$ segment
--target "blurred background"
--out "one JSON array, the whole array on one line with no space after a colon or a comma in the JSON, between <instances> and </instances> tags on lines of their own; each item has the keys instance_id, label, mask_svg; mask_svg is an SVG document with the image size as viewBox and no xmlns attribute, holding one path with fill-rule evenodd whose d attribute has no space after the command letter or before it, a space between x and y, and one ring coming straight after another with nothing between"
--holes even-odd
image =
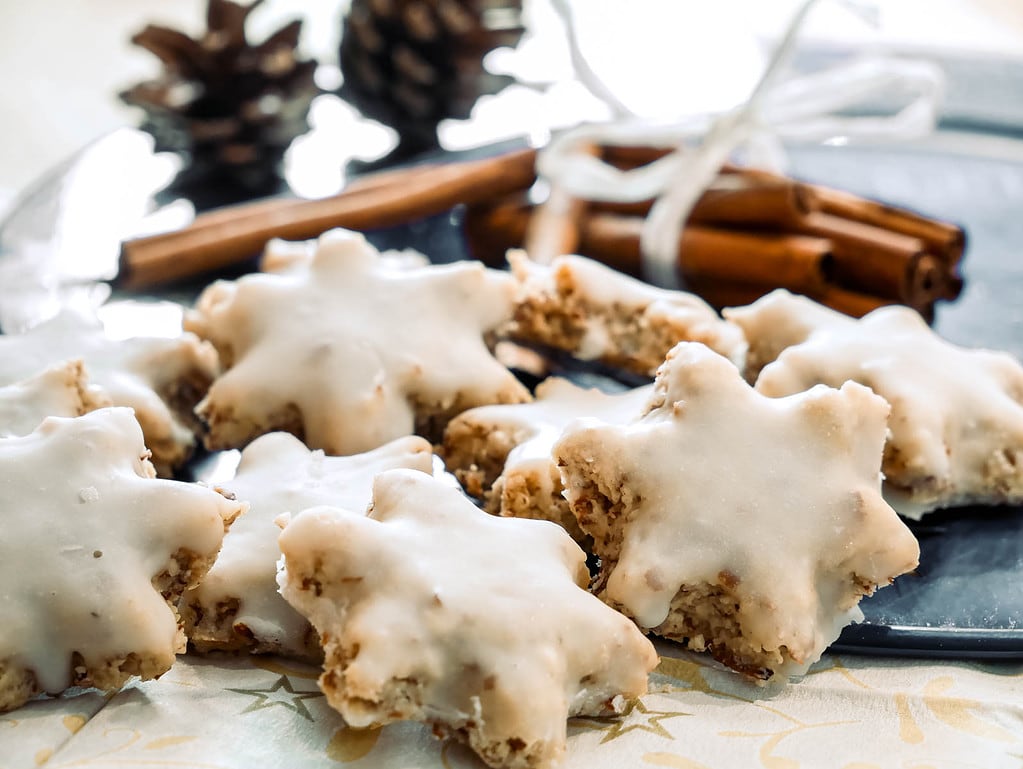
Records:
<instances>
[{"instance_id":1,"label":"blurred background","mask_svg":"<svg viewBox=\"0 0 1023 769\"><path fill-rule=\"evenodd\" d=\"M4 1L0 16L0 209L45 172L89 142L121 126L139 124L142 112L120 101L117 93L161 71L157 57L130 42L131 35L152 22L200 35L204 28L205 0L45 0L32 3ZM574 0L573 6L582 48L594 70L630 109L640 114L667 117L730 106L743 98L754 82L770 48L798 3L792 0ZM869 24L839 2L820 2L807 25L803 50L825 55L834 51L883 49L937 56L954 67L970 67L969 86L949 95L968 102L987 87L1000 87L1009 98L987 99L988 117L1023 130L1023 81L992 83L1023 66L1023 3L1018 0L890 0L879 3L876 24ZM522 7L525 30L514 50L500 47L487 55L487 68L518 81L495 96L484 95L474 105L470 120L445 120L438 129L441 145L452 150L525 134L540 140L552 128L607 116L607 107L575 82L560 19L547 0L525 0ZM394 130L365 118L334 97L315 104L309 120L331 122L333 128L309 147L297 142L293 150L322 156L327 172L298 193L327 194L339 185L339 168L352 159L373 160L395 148ZM317 83L329 89L339 85L338 46L349 0L268 0L250 16L249 37L258 41L290 19L304 18L299 51L325 64Z\"/></svg>"}]
</instances>

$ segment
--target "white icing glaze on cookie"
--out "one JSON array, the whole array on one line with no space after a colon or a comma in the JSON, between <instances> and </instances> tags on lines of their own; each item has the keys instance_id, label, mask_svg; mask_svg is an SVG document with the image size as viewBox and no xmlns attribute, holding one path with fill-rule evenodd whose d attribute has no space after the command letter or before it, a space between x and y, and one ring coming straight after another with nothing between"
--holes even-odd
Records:
<instances>
[{"instance_id":1,"label":"white icing glaze on cookie","mask_svg":"<svg viewBox=\"0 0 1023 769\"><path fill-rule=\"evenodd\" d=\"M776 289L750 305L742 307L725 308L722 312L725 318L740 327L749 345L745 375L748 382L754 383L762 368L776 359L781 352L788 347L803 342L815 329L845 325L852 319L804 296L793 294L784 289Z\"/></svg>"},{"instance_id":2,"label":"white icing glaze on cookie","mask_svg":"<svg viewBox=\"0 0 1023 769\"><path fill-rule=\"evenodd\" d=\"M494 429L510 430L523 438L509 456L508 466L523 470L535 462L551 462L551 448L566 426L577 417L594 417L610 423L630 421L638 415L652 392L652 386L639 387L625 392L609 394L593 388L582 388L565 379L553 377L544 381L536 388L535 401L531 403L482 407L473 412L477 420L490 422Z\"/></svg>"},{"instance_id":3,"label":"white icing glaze on cookie","mask_svg":"<svg viewBox=\"0 0 1023 769\"><path fill-rule=\"evenodd\" d=\"M372 478L380 471L401 467L432 473L432 448L426 440L412 436L401 438L372 451L348 457L326 457L322 451L311 451L292 435L278 432L260 437L243 451L236 476L218 487L249 504L248 512L232 525L216 562L199 586L185 595L182 611L191 640L201 646L222 647L239 646L239 637L251 639L245 646L263 651L299 656L309 655L309 624L278 595L276 577L277 563L281 555L277 542L280 531L274 520L283 513L296 514L309 507L330 504L364 512L371 501ZM216 617L218 603L237 600L239 606L219 633L210 634L205 626L195 635L196 608L205 617ZM238 628L238 637L232 631L232 624Z\"/></svg>"},{"instance_id":4,"label":"white icing glaze on cookie","mask_svg":"<svg viewBox=\"0 0 1023 769\"><path fill-rule=\"evenodd\" d=\"M519 282L517 304L540 302L554 306L564 303L571 318L570 323L583 325L581 338L570 351L583 360L608 360L634 368L632 364L652 355L644 348L650 345L665 347L653 356L657 361L645 373L652 373L670 347L682 340L702 342L731 360L738 366L744 366L746 342L740 329L720 317L710 305L694 294L657 288L612 269L594 260L574 255L559 256L548 266L531 261L524 253L512 251L508 257L513 272ZM555 339L539 339L541 343L562 347Z\"/></svg>"},{"instance_id":5,"label":"white icing glaze on cookie","mask_svg":"<svg viewBox=\"0 0 1023 769\"><path fill-rule=\"evenodd\" d=\"M915 518L937 508L968 504L1023 502L1023 367L1006 353L960 348L938 337L912 309L894 306L878 309L857 321L822 307L809 316L803 311L807 300L778 297L769 309L755 304L745 310L743 323L769 337L774 329L800 324L808 327L803 340L785 348L762 372L756 383L757 390L772 397L802 391L819 382L835 387L848 380L859 382L886 399L892 407L883 467L886 497L901 514Z\"/></svg>"},{"instance_id":6,"label":"white icing glaze on cookie","mask_svg":"<svg viewBox=\"0 0 1023 769\"><path fill-rule=\"evenodd\" d=\"M821 386L785 399L769 399L748 387L733 364L699 344L682 343L672 351L658 375L648 414L631 424L618 427L580 419L553 448L565 476L566 493L584 529L594 536L596 553L604 559L602 596L648 628L663 626L682 590L707 585L723 590L737 604L739 632L753 650L778 651L787 663L774 668L774 674L792 674L814 662L848 621L858 616L859 595L914 567L919 553L914 537L881 498L879 469L888 408L884 401L859 384L847 383L839 391ZM730 662L723 639L717 639L719 657Z\"/></svg>"},{"instance_id":7,"label":"white icing glaze on cookie","mask_svg":"<svg viewBox=\"0 0 1023 769\"><path fill-rule=\"evenodd\" d=\"M413 432L417 417L444 416L484 403L527 401L529 393L489 353L483 336L508 319L513 289L510 277L472 262L398 270L383 266L375 250L358 233L336 230L322 236L308 269L244 277L234 283L218 282L206 290L185 324L213 342L230 368L214 385L197 410L211 425L207 443L212 449L240 446L262 433L279 429L300 432L307 445L335 454L356 454Z\"/></svg>"},{"instance_id":8,"label":"white icing glaze on cookie","mask_svg":"<svg viewBox=\"0 0 1023 769\"><path fill-rule=\"evenodd\" d=\"M283 272L306 269L312 264L317 248L317 240L297 241L288 241L276 238L267 242L259 267L262 272ZM381 267L390 267L396 269L403 269L428 266L431 262L425 255L412 249L382 251L379 255Z\"/></svg>"},{"instance_id":9,"label":"white icing glaze on cookie","mask_svg":"<svg viewBox=\"0 0 1023 769\"><path fill-rule=\"evenodd\" d=\"M0 438L26 435L31 432L48 416L74 417L110 404L107 399L88 389L86 372L80 360L72 360L51 367L23 381L0 387Z\"/></svg>"},{"instance_id":10,"label":"white icing glaze on cookie","mask_svg":"<svg viewBox=\"0 0 1023 769\"><path fill-rule=\"evenodd\" d=\"M244 507L204 487L155 478L139 426L129 408L104 408L77 418L49 418L28 436L0 439L0 507L4 512L2 541L5 554L0 563L0 668L29 671L40 691L59 692L81 678L79 667L89 671L134 656L150 678L167 670L185 644L175 614L154 583L174 594L197 580L219 548L226 526ZM81 654L82 661L72 670L72 654Z\"/></svg>"},{"instance_id":11,"label":"white icing glaze on cookie","mask_svg":"<svg viewBox=\"0 0 1023 769\"><path fill-rule=\"evenodd\" d=\"M647 673L659 661L651 645L629 621L584 590L588 580L584 554L560 528L548 522L491 517L476 508L461 493L426 475L395 469L377 476L369 517L333 508L311 508L287 524L279 540L286 564L279 577L283 595L312 621L324 638L327 659L320 687L350 725L360 727L403 719L420 719L465 740L491 766L552 767L563 754L568 716L603 713L646 691Z\"/></svg>"},{"instance_id":12,"label":"white icing glaze on cookie","mask_svg":"<svg viewBox=\"0 0 1023 769\"><path fill-rule=\"evenodd\" d=\"M54 318L21 334L0 336L0 385L16 382L34 374L46 367L70 359L82 359L89 374L90 390L100 397L107 396L114 405L132 407L142 427L154 462L161 474L167 475L188 457L195 442L192 427L168 404L177 394L192 390L204 390L218 369L215 349L189 333L175 339L138 337L121 340L107 338L99 319L92 316L66 309ZM190 397L193 406L198 399L197 394Z\"/></svg>"}]
</instances>

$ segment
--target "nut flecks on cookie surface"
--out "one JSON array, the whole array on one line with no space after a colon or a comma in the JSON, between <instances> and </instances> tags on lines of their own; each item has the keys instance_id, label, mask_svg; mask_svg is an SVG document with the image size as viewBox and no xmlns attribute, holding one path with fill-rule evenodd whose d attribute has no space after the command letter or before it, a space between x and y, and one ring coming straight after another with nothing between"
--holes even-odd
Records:
<instances>
[{"instance_id":1,"label":"nut flecks on cookie surface","mask_svg":"<svg viewBox=\"0 0 1023 769\"><path fill-rule=\"evenodd\" d=\"M88 379L81 360L71 360L46 369L30 378L5 386L0 386L0 437L24 436L31 432L48 416L74 417L111 404L105 396L88 387Z\"/></svg>"},{"instance_id":2,"label":"nut flecks on cookie surface","mask_svg":"<svg viewBox=\"0 0 1023 769\"><path fill-rule=\"evenodd\" d=\"M385 266L360 234L334 230L319 239L316 253L306 269L243 277L235 282L218 282L204 292L185 324L216 345L228 370L214 385L197 410L209 425L209 448L237 447L266 432L284 430L298 434L311 448L323 448L328 454L351 454L367 450L414 431L417 420L443 419L478 404L529 400L527 390L490 353L483 338L510 316L513 287L510 277L472 262L401 270Z\"/></svg>"},{"instance_id":3,"label":"nut flecks on cookie surface","mask_svg":"<svg viewBox=\"0 0 1023 769\"><path fill-rule=\"evenodd\" d=\"M0 711L15 708L40 691L55 693L74 685L116 688L133 675L153 678L167 671L185 643L172 605L187 585L195 584L214 558L227 526L243 507L202 486L155 478L137 421L128 408L104 408L76 418L49 418L28 436L0 439L0 507L4 512L0 573L5 589L0 592Z\"/></svg>"},{"instance_id":4,"label":"nut flecks on cookie surface","mask_svg":"<svg viewBox=\"0 0 1023 769\"><path fill-rule=\"evenodd\" d=\"M1023 367L1006 353L960 348L938 337L913 310L895 306L878 309L857 321L821 307L803 339L785 348L760 374L755 388L768 396L784 396L820 383L836 386L849 379L867 386L891 403L890 432L884 454L885 494L900 513L916 518L933 509L958 505L1023 502ZM772 302L771 318L805 317L799 300L781 295ZM756 303L742 311L744 324L770 336L765 308Z\"/></svg>"},{"instance_id":5,"label":"nut flecks on cookie surface","mask_svg":"<svg viewBox=\"0 0 1023 769\"><path fill-rule=\"evenodd\" d=\"M563 497L560 473L551 455L551 449L565 427L576 418L592 416L614 423L630 421L641 413L653 389L647 386L616 394L608 394L595 389L582 388L565 379L550 377L537 386L534 402L483 406L465 412L452 420L445 432L444 449L445 461L470 493L483 498L488 512L515 517L541 518L561 523L578 542L584 536Z\"/></svg>"},{"instance_id":6,"label":"nut flecks on cookie surface","mask_svg":"<svg viewBox=\"0 0 1023 769\"><path fill-rule=\"evenodd\" d=\"M235 479L218 487L250 505L248 511L235 522L226 536L217 561L198 587L185 593L181 611L190 640L201 649L236 648L306 657L320 655L319 641L309 625L279 594L276 579L277 563L281 555L277 542L280 531L274 520L283 513L296 514L311 506L332 504L356 511L365 511L370 502L373 475L383 470L404 467L428 473L432 472L432 448L426 440L413 436L398 439L370 452L346 457L325 457L322 451L311 451L292 435L279 432L265 435L252 442L243 452Z\"/></svg>"},{"instance_id":7,"label":"nut flecks on cookie surface","mask_svg":"<svg viewBox=\"0 0 1023 769\"><path fill-rule=\"evenodd\" d=\"M694 294L657 288L625 275L595 261L581 256L561 256L547 266L532 262L521 252L511 252L508 259L519 285L513 322L509 325L509 334L516 339L564 350L583 360L596 360L643 375L653 375L669 350L680 341L700 341L733 361L738 366L743 366L747 344L740 329L719 317L712 307Z\"/></svg>"},{"instance_id":8,"label":"nut flecks on cookie surface","mask_svg":"<svg viewBox=\"0 0 1023 769\"><path fill-rule=\"evenodd\" d=\"M377 476L369 517L333 508L311 508L287 524L279 540L286 564L279 576L283 595L312 621L324 640L326 660L320 687L350 725L360 727L406 719L430 722L438 734L450 734L464 741L491 766L552 767L564 752L567 717L574 714L606 714L646 691L647 673L657 664L656 652L631 621L610 609L585 590L588 579L584 554L559 527L544 521L498 518L484 514L457 490L423 473L393 469Z\"/></svg>"},{"instance_id":9,"label":"nut flecks on cookie surface","mask_svg":"<svg viewBox=\"0 0 1023 769\"><path fill-rule=\"evenodd\" d=\"M176 339L138 337L122 340L109 339L97 317L66 309L54 318L22 334L0 336L0 384L10 384L36 374L44 368L69 359L82 359L89 375L90 391L109 398L114 405L132 407L142 427L154 463L161 475L169 475L189 457L196 442L190 412L215 376L218 364L216 350L187 333Z\"/></svg>"},{"instance_id":10,"label":"nut flecks on cookie surface","mask_svg":"<svg viewBox=\"0 0 1023 769\"><path fill-rule=\"evenodd\" d=\"M866 388L850 382L837 391L823 386L783 399L770 399L749 388L733 365L701 345L684 343L673 350L659 372L649 413L630 425L610 426L589 419L573 424L553 450L565 476L566 493L583 528L594 537L596 553L601 556L600 595L654 632L709 651L722 662L755 678L797 673L816 660L848 621L859 617L859 597L916 566L920 551L914 537L881 497L879 472L888 406Z\"/></svg>"}]
</instances>

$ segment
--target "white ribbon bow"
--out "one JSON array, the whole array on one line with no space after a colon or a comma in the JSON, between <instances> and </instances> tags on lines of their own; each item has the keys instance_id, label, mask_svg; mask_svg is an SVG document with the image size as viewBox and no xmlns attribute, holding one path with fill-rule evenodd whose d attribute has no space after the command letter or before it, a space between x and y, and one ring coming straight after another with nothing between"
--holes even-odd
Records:
<instances>
[{"instance_id":1,"label":"white ribbon bow","mask_svg":"<svg viewBox=\"0 0 1023 769\"><path fill-rule=\"evenodd\" d=\"M813 74L781 80L780 73L791 54L802 22L817 0L808 0L794 17L753 93L743 105L721 115L697 115L670 125L628 116L609 123L580 126L554 138L538 157L537 172L572 195L588 200L630 202L655 199L640 236L644 279L659 286L679 288L679 234L690 211L705 190L713 186L722 165L739 145L759 142L762 148L783 140L813 142L842 137L861 140L899 140L923 136L934 129L944 92L944 74L933 62L879 56L860 59ZM586 150L591 145L645 145L675 149L671 153L648 165L625 171L609 166ZM840 113L882 94L891 94L908 101L892 115L851 118ZM588 66L580 68L577 62L577 73L594 94L600 96L609 92ZM566 23L575 60L579 59L578 43L566 4L556 3ZM624 108L615 100L611 107L621 115ZM701 139L698 148L690 146L694 139Z\"/></svg>"}]
</instances>

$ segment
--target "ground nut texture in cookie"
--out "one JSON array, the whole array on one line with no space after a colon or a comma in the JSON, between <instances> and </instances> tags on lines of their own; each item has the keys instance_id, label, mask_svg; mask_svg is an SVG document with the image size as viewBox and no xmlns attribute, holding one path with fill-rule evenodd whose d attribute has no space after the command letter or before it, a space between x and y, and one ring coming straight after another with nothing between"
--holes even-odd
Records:
<instances>
[{"instance_id":1,"label":"ground nut texture in cookie","mask_svg":"<svg viewBox=\"0 0 1023 769\"><path fill-rule=\"evenodd\" d=\"M853 382L837 390L822 386L784 399L769 399L750 388L730 362L701 345L686 342L673 349L658 374L648 414L624 427L583 419L570 426L552 452L562 468L568 499L584 531L593 537L602 568L597 585L599 596L657 634L709 652L725 664L757 680L797 674L817 659L846 623L860 618L859 598L916 566L919 550L915 538L881 497L880 463L888 407L883 400Z\"/></svg>"},{"instance_id":2,"label":"ground nut texture in cookie","mask_svg":"<svg viewBox=\"0 0 1023 769\"><path fill-rule=\"evenodd\" d=\"M863 384L888 401L892 409L883 465L886 498L902 514L915 519L937 508L974 504L1023 503L1023 367L1007 353L958 347L938 337L914 310L895 306L877 309L857 321L820 306L806 313L806 299L777 292L750 306L730 312L753 338L774 338L782 328L803 329L789 336L756 381L756 390L773 397L799 392L819 383L837 387L848 380Z\"/></svg>"},{"instance_id":3,"label":"ground nut texture in cookie","mask_svg":"<svg viewBox=\"0 0 1023 769\"><path fill-rule=\"evenodd\" d=\"M531 262L523 252L511 252L509 260L518 284L514 316L507 333L516 340L563 350L583 360L594 360L642 375L652 375L675 344L681 341L701 342L742 366L745 358L746 342L740 329L719 316L712 307L694 294L656 288L587 258L578 256L557 257L549 266Z\"/></svg>"},{"instance_id":4,"label":"ground nut texture in cookie","mask_svg":"<svg viewBox=\"0 0 1023 769\"><path fill-rule=\"evenodd\" d=\"M5 512L0 539L0 580L5 587L0 593L0 711L16 708L38 692L58 693L71 686L93 686L113 690L135 675L153 679L167 670L186 645L174 608L183 590L198 581L214 559L227 526L242 510L242 506L202 486L154 478L138 423L128 408L104 408L76 418L49 418L28 436L0 439L0 509Z\"/></svg>"},{"instance_id":5,"label":"ground nut texture in cookie","mask_svg":"<svg viewBox=\"0 0 1023 769\"><path fill-rule=\"evenodd\" d=\"M276 574L281 554L277 542L280 531L274 520L283 513L297 514L308 507L330 504L365 512L371 499L372 480L376 473L393 468L408 468L431 474L433 453L429 442L414 436L402 437L370 452L346 457L326 457L322 451L311 451L290 433L276 432L257 438L243 452L235 478L218 487L250 507L231 527L215 563L198 587L186 592L180 608L189 640L201 651L220 649L282 654L299 657L318 657L322 654L316 631L279 595Z\"/></svg>"},{"instance_id":6,"label":"ground nut texture in cookie","mask_svg":"<svg viewBox=\"0 0 1023 769\"><path fill-rule=\"evenodd\" d=\"M545 521L500 518L484 514L456 489L423 473L394 469L376 477L370 516L325 507L309 509L285 526L280 542L286 565L280 576L283 596L310 619L324 642L326 661L320 684L329 701L354 728L403 720L420 720L431 724L439 736L450 735L466 743L492 767L554 767L565 752L566 719L575 714L610 715L647 690L647 674L659 661L651 644L628 619L604 605L584 588L589 580L584 555L560 527Z\"/></svg>"},{"instance_id":7,"label":"ground nut texture in cookie","mask_svg":"<svg viewBox=\"0 0 1023 769\"><path fill-rule=\"evenodd\" d=\"M483 406L464 412L449 423L444 439L444 456L448 469L455 474L469 493L482 499L487 512L512 517L547 519L561 524L578 543L585 538L565 500L559 470L551 455L551 448L567 425L577 418L590 416L614 423L629 421L639 416L652 391L651 385L620 393L608 394L595 389L582 388L565 379L551 377L539 384L532 403Z\"/></svg>"},{"instance_id":8,"label":"ground nut texture in cookie","mask_svg":"<svg viewBox=\"0 0 1023 769\"><path fill-rule=\"evenodd\" d=\"M143 430L152 461L161 476L169 476L189 458L196 442L195 431L198 426L192 412L217 372L218 362L215 350L188 332L176 338L140 337L113 339L105 333L102 323L94 316L70 310L65 310L54 318L17 335L0 335L0 385L10 384L36 374L45 368L72 359L82 361L88 374L90 390L97 396L109 399L114 405L132 407Z\"/></svg>"},{"instance_id":9,"label":"ground nut texture in cookie","mask_svg":"<svg viewBox=\"0 0 1023 769\"><path fill-rule=\"evenodd\" d=\"M233 282L220 281L205 289L185 325L217 346L226 369L197 410L210 427L206 445L212 449L240 447L267 431L286 430L330 454L354 454L420 430L435 439L449 417L478 404L528 401L529 393L490 353L485 338L510 316L514 288L509 276L471 262L395 269L357 233L335 230L321 237L309 265L272 274L252 274Z\"/></svg>"}]
</instances>

